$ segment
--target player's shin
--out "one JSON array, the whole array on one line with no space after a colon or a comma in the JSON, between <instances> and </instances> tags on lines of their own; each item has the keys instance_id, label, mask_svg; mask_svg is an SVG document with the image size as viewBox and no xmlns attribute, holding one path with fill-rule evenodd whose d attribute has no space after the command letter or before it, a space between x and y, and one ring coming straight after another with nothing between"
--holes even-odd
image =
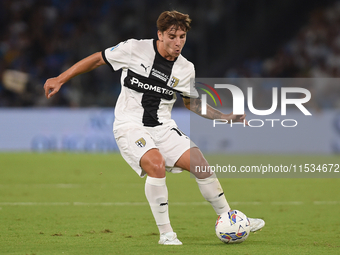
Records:
<instances>
[{"instance_id":1,"label":"player's shin","mask_svg":"<svg viewBox=\"0 0 340 255\"><path fill-rule=\"evenodd\" d=\"M168 191L166 185L166 178L155 178L147 176L145 184L145 194L148 201L155 220L159 230L160 234L170 232L174 232L170 224L168 208Z\"/></svg>"},{"instance_id":2,"label":"player's shin","mask_svg":"<svg viewBox=\"0 0 340 255\"><path fill-rule=\"evenodd\" d=\"M230 206L226 200L224 193L219 181L216 176L214 172L210 177L204 179L200 179L196 178L200 191L203 196L212 206L217 214L218 215L219 215L230 210Z\"/></svg>"}]
</instances>

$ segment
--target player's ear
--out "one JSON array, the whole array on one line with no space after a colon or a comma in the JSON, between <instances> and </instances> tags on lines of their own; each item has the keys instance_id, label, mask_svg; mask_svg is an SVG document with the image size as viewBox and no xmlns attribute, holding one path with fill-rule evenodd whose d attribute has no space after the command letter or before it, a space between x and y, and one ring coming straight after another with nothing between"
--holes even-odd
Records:
<instances>
[{"instance_id":1,"label":"player's ear","mask_svg":"<svg viewBox=\"0 0 340 255\"><path fill-rule=\"evenodd\" d=\"M163 42L163 33L162 32L158 30L157 35L158 35L158 39L162 42Z\"/></svg>"}]
</instances>

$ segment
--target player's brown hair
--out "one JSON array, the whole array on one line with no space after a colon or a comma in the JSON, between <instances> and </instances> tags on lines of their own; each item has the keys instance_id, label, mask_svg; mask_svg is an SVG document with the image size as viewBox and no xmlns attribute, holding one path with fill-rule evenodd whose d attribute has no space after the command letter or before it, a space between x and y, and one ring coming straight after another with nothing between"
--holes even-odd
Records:
<instances>
[{"instance_id":1,"label":"player's brown hair","mask_svg":"<svg viewBox=\"0 0 340 255\"><path fill-rule=\"evenodd\" d=\"M157 27L160 32L164 32L165 31L169 28L173 26L175 26L176 30L180 28L181 29L186 32L187 32L191 29L190 22L191 24L191 19L190 19L188 14L184 14L174 10L172 11L166 11L162 12L158 18L157 23Z\"/></svg>"}]
</instances>

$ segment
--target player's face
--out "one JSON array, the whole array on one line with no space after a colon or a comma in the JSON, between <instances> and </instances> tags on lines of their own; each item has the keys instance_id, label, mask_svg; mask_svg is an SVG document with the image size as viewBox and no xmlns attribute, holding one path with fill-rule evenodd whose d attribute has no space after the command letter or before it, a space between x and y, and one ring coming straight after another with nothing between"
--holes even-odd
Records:
<instances>
[{"instance_id":1,"label":"player's face","mask_svg":"<svg viewBox=\"0 0 340 255\"><path fill-rule=\"evenodd\" d=\"M180 55L183 47L184 47L186 40L186 32L184 31L180 28L176 29L175 27L170 27L169 29L163 32L158 31L158 36L160 43L159 42L159 47L158 49L160 54L164 57L169 60L173 60Z\"/></svg>"}]
</instances>

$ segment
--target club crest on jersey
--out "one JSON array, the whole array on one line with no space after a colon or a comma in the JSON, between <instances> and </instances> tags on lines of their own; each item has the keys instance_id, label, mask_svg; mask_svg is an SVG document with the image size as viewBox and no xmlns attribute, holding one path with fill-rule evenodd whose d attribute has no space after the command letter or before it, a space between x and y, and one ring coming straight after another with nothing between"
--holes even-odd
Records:
<instances>
[{"instance_id":1,"label":"club crest on jersey","mask_svg":"<svg viewBox=\"0 0 340 255\"><path fill-rule=\"evenodd\" d=\"M173 76L172 77L170 83L170 85L168 85L172 88L176 87L178 85L179 81L179 79Z\"/></svg>"},{"instance_id":2,"label":"club crest on jersey","mask_svg":"<svg viewBox=\"0 0 340 255\"><path fill-rule=\"evenodd\" d=\"M138 147L143 148L141 147L145 147L146 143L146 142L144 138L142 138L138 139L135 143Z\"/></svg>"}]
</instances>

